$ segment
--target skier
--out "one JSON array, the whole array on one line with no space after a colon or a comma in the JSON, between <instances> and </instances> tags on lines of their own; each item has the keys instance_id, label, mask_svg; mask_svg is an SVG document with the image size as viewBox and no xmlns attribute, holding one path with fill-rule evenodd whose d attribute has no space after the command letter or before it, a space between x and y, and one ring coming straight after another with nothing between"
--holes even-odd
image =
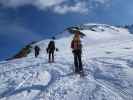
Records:
<instances>
[{"instance_id":1,"label":"skier","mask_svg":"<svg viewBox=\"0 0 133 100\"><path fill-rule=\"evenodd\" d=\"M34 47L35 53L35 57L37 58L39 54L40 50L41 49L37 46Z\"/></svg>"},{"instance_id":2,"label":"skier","mask_svg":"<svg viewBox=\"0 0 133 100\"><path fill-rule=\"evenodd\" d=\"M73 39L71 43L71 46L74 57L75 73L79 73L79 74L83 73L82 61L81 58L82 50L82 46L80 38L80 33L78 30L75 34L75 37L74 35Z\"/></svg>"},{"instance_id":3,"label":"skier","mask_svg":"<svg viewBox=\"0 0 133 100\"><path fill-rule=\"evenodd\" d=\"M52 39L49 43L48 45L47 52L49 55L49 63L54 62L54 51L56 50L55 45L55 40L54 42L55 38L56 37L52 37Z\"/></svg>"}]
</instances>

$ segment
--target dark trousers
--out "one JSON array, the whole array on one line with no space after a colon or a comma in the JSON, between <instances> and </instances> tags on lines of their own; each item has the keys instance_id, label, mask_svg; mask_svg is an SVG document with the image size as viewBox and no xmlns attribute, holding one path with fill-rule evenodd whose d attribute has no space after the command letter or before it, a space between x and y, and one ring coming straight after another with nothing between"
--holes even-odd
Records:
<instances>
[{"instance_id":1,"label":"dark trousers","mask_svg":"<svg viewBox=\"0 0 133 100\"><path fill-rule=\"evenodd\" d=\"M49 62L54 62L54 52L49 52Z\"/></svg>"},{"instance_id":2,"label":"dark trousers","mask_svg":"<svg viewBox=\"0 0 133 100\"><path fill-rule=\"evenodd\" d=\"M39 54L39 51L35 51L35 57L37 58Z\"/></svg>"},{"instance_id":3,"label":"dark trousers","mask_svg":"<svg viewBox=\"0 0 133 100\"><path fill-rule=\"evenodd\" d=\"M81 56L81 52L79 51L75 51L74 54L74 62L75 68L75 72L79 72L83 71L82 63Z\"/></svg>"}]
</instances>

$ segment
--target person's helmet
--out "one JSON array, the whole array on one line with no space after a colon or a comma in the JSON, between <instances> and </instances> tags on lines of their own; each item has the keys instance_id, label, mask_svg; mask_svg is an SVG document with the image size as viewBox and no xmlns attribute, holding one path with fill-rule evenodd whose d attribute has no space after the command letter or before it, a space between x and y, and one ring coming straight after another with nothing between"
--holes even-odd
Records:
<instances>
[{"instance_id":1,"label":"person's helmet","mask_svg":"<svg viewBox=\"0 0 133 100\"><path fill-rule=\"evenodd\" d=\"M53 35L52 39L55 40L55 37Z\"/></svg>"}]
</instances>

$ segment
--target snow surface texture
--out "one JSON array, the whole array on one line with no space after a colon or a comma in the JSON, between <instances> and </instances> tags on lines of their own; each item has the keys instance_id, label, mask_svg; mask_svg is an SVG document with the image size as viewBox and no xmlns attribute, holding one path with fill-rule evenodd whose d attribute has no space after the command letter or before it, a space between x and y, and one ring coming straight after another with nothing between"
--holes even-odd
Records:
<instances>
[{"instance_id":1,"label":"snow surface texture","mask_svg":"<svg viewBox=\"0 0 133 100\"><path fill-rule=\"evenodd\" d=\"M56 47L60 49L55 55L55 63L48 64L48 56L46 53L46 48L49 40L41 41L35 45L39 45L41 48L41 53L38 58L34 58L34 51L25 58L7 61L0 62L0 100L133 100L133 36L126 29L113 27L113 26L97 24L86 24L81 26L82 28L81 32L82 32L87 36L82 39L83 47L83 51L82 58L85 72L86 76L81 78L80 76L73 74L74 65L73 64L73 56L71 51L70 44L73 35L68 33L66 30L61 37L56 40Z\"/></svg>"}]
</instances>

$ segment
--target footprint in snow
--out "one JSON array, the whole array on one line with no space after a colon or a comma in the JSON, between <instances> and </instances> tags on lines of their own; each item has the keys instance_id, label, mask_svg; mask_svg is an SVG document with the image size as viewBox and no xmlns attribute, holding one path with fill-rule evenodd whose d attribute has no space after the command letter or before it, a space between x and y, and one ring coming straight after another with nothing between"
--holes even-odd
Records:
<instances>
[{"instance_id":1,"label":"footprint in snow","mask_svg":"<svg viewBox=\"0 0 133 100\"><path fill-rule=\"evenodd\" d=\"M130 47L126 47L122 49L128 49L126 50L132 49Z\"/></svg>"},{"instance_id":2,"label":"footprint in snow","mask_svg":"<svg viewBox=\"0 0 133 100\"><path fill-rule=\"evenodd\" d=\"M107 54L112 54L112 52L108 51L104 52Z\"/></svg>"},{"instance_id":3,"label":"footprint in snow","mask_svg":"<svg viewBox=\"0 0 133 100\"><path fill-rule=\"evenodd\" d=\"M38 79L34 82L34 86L35 84L40 85L38 84L43 85L41 84L46 85L51 81L51 77L52 77L50 73L46 71L42 72L37 72L35 77L33 78Z\"/></svg>"}]
</instances>

